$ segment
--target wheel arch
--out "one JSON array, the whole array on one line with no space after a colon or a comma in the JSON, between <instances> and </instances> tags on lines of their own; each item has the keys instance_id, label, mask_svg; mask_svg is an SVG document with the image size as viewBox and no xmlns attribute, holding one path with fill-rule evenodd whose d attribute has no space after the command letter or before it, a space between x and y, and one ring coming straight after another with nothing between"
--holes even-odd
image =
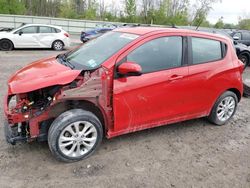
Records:
<instances>
[{"instance_id":1,"label":"wheel arch","mask_svg":"<svg viewBox=\"0 0 250 188\"><path fill-rule=\"evenodd\" d=\"M225 92L230 91L234 93L234 95L235 93L238 99L238 101L239 103L242 97L242 95L240 91L236 88L230 88L226 90L219 94L215 100L212 104L208 112L208 114L210 114L213 108L216 103L216 102L220 96L224 94Z\"/></svg>"},{"instance_id":2,"label":"wheel arch","mask_svg":"<svg viewBox=\"0 0 250 188\"><path fill-rule=\"evenodd\" d=\"M107 123L105 114L101 108L92 102L87 100L65 100L52 106L49 112L51 114L49 115L55 118L64 112L69 110L79 108L88 111L92 112L93 114L97 116L97 117L100 121L103 127L103 132L105 133Z\"/></svg>"},{"instance_id":3,"label":"wheel arch","mask_svg":"<svg viewBox=\"0 0 250 188\"><path fill-rule=\"evenodd\" d=\"M15 46L12 40L7 38L2 38L1 37L0 42L3 40L7 40L11 42L13 46L14 49L15 47Z\"/></svg>"},{"instance_id":4,"label":"wheel arch","mask_svg":"<svg viewBox=\"0 0 250 188\"><path fill-rule=\"evenodd\" d=\"M242 97L242 94L241 93L238 89L234 88L231 88L226 91L230 91L234 93L235 93L238 99L238 101L239 103Z\"/></svg>"}]
</instances>

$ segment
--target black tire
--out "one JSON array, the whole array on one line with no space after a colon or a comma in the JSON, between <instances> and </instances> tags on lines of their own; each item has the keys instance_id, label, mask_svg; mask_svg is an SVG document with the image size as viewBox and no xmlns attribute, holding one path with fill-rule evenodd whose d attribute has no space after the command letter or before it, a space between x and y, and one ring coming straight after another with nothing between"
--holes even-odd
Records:
<instances>
[{"instance_id":1,"label":"black tire","mask_svg":"<svg viewBox=\"0 0 250 188\"><path fill-rule=\"evenodd\" d=\"M240 59L243 63L245 67L249 65L249 56L245 54L240 54L239 57L239 61Z\"/></svg>"},{"instance_id":2,"label":"black tire","mask_svg":"<svg viewBox=\"0 0 250 188\"><path fill-rule=\"evenodd\" d=\"M245 84L244 85L244 89L243 96L248 98L249 96L250 98L250 87Z\"/></svg>"},{"instance_id":3,"label":"black tire","mask_svg":"<svg viewBox=\"0 0 250 188\"><path fill-rule=\"evenodd\" d=\"M250 87L248 83L247 85L244 81L244 78L243 81L243 87L244 85L243 96L246 97L250 97ZM245 67L244 71L246 71L246 69L250 68L247 66L250 66L249 60ZM246 72L243 72L243 76L244 74Z\"/></svg>"},{"instance_id":4,"label":"black tire","mask_svg":"<svg viewBox=\"0 0 250 188\"><path fill-rule=\"evenodd\" d=\"M217 100L212 109L209 116L208 115L208 120L212 123L217 125L221 125L219 126L226 124L234 115L237 109L238 102L238 98L236 94L235 93L230 91L227 91L221 95ZM235 103L235 107L232 114L229 118L224 121L222 121L218 118L217 111L219 104L221 104L222 101L226 98L228 97L232 97L233 98Z\"/></svg>"},{"instance_id":5,"label":"black tire","mask_svg":"<svg viewBox=\"0 0 250 188\"><path fill-rule=\"evenodd\" d=\"M86 158L93 154L102 141L103 135L103 129L101 124L98 118L92 113L91 112L80 109L74 109L72 110L66 111L56 118L52 124L49 129L48 136L48 144L50 149L52 153L55 157L57 159L60 161L67 162L75 162ZM71 157L64 154L61 150L59 146L59 138L63 130L64 132L71 124L75 122L80 122L78 121L83 121L91 123L94 126L97 133L96 140L93 146L88 152L83 155L79 157ZM76 146L74 150L73 151L75 150L77 146ZM73 138L73 136L69 138Z\"/></svg>"},{"instance_id":6,"label":"black tire","mask_svg":"<svg viewBox=\"0 0 250 188\"><path fill-rule=\"evenodd\" d=\"M60 51L64 49L64 44L61 40L57 40L53 42L52 45L52 49L58 51Z\"/></svg>"},{"instance_id":7,"label":"black tire","mask_svg":"<svg viewBox=\"0 0 250 188\"><path fill-rule=\"evenodd\" d=\"M10 40L6 39L2 39L1 41L0 39L0 50L7 51L9 51L13 50L14 46L13 44Z\"/></svg>"}]
</instances>

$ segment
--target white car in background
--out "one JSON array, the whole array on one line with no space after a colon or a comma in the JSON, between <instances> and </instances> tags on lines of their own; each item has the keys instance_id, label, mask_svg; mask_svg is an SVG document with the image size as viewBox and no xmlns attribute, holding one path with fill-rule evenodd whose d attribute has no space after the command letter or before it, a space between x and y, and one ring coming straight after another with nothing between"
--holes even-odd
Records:
<instances>
[{"instance_id":1,"label":"white car in background","mask_svg":"<svg viewBox=\"0 0 250 188\"><path fill-rule=\"evenodd\" d=\"M6 31L0 32L0 50L11 50L15 48L51 48L58 51L63 49L66 48L70 47L70 41L69 34L61 28L56 26L40 24L27 24L15 29L10 31Z\"/></svg>"}]
</instances>

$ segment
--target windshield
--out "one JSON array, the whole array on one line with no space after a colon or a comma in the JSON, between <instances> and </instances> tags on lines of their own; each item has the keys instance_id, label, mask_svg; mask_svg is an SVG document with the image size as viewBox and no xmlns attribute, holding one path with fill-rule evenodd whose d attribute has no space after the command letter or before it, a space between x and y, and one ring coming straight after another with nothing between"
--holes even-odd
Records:
<instances>
[{"instance_id":1,"label":"windshield","mask_svg":"<svg viewBox=\"0 0 250 188\"><path fill-rule=\"evenodd\" d=\"M69 53L66 59L69 62L77 69L83 69L92 70L97 68L105 61L110 57L117 52L127 44L134 40L138 37L138 35L116 32L109 32L95 39L90 41L75 51Z\"/></svg>"},{"instance_id":2,"label":"windshield","mask_svg":"<svg viewBox=\"0 0 250 188\"><path fill-rule=\"evenodd\" d=\"M13 30L13 33L22 27L26 25L27 24L23 23L21 25L16 28L11 30L12 32Z\"/></svg>"}]
</instances>

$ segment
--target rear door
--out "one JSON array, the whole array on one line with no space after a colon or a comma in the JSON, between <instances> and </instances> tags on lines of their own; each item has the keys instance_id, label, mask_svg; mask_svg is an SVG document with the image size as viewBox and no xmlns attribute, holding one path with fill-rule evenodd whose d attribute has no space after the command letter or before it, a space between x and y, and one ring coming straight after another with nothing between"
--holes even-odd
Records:
<instances>
[{"instance_id":1,"label":"rear door","mask_svg":"<svg viewBox=\"0 0 250 188\"><path fill-rule=\"evenodd\" d=\"M185 106L185 93L187 81L188 68L185 64L185 46L186 42L184 37L180 36L155 36L139 43L122 55L122 60L116 63L121 64L125 61L131 61L139 64L142 68L142 75L138 76L117 77L114 81L113 91L114 95L113 99L115 131L128 132L150 127L160 125L167 120L173 119L181 116L187 113Z\"/></svg>"},{"instance_id":2,"label":"rear door","mask_svg":"<svg viewBox=\"0 0 250 188\"><path fill-rule=\"evenodd\" d=\"M223 84L222 86L223 80L228 81L223 78L224 72L226 66L230 65L231 59L224 61L223 59L226 53L226 46L222 43L220 41L209 39L197 37L190 37L189 40L190 59L189 74L189 81L188 88L185 96L191 100L188 100L189 104L186 106L189 106L189 113L194 115L201 116L206 115L209 110L211 106L217 98L219 94L223 91Z\"/></svg>"},{"instance_id":3,"label":"rear door","mask_svg":"<svg viewBox=\"0 0 250 188\"><path fill-rule=\"evenodd\" d=\"M46 26L40 26L39 29L39 45L42 47L50 48L51 47L53 42L57 39L59 38L57 36L58 34L55 28Z\"/></svg>"},{"instance_id":4,"label":"rear door","mask_svg":"<svg viewBox=\"0 0 250 188\"><path fill-rule=\"evenodd\" d=\"M19 30L14 33L14 37L13 39L14 45L15 47L26 48L39 47L39 40L38 27L36 26L28 26Z\"/></svg>"}]
</instances>

